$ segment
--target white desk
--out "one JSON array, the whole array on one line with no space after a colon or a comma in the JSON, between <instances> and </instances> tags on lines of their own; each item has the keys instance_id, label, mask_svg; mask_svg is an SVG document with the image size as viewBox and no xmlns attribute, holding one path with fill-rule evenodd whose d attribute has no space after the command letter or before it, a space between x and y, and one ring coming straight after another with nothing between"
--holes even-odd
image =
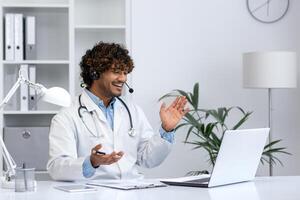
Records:
<instances>
[{"instance_id":1,"label":"white desk","mask_svg":"<svg viewBox=\"0 0 300 200\"><path fill-rule=\"evenodd\" d=\"M207 189L205 188L180 187L176 186L171 186L159 188L125 191L99 187L97 192L81 193L69 193L54 189L53 186L60 185L69 184L71 183L44 181L38 182L38 187L36 192L16 193L12 190L4 189L0 189L0 200L78 200L125 200L150 200L154 199L177 200L181 199L188 200L217 200L221 199L226 200L266 200L264 199L273 200L300 200L300 176L291 176L289 177L264 177L256 178L255 181L219 187Z\"/></svg>"}]
</instances>

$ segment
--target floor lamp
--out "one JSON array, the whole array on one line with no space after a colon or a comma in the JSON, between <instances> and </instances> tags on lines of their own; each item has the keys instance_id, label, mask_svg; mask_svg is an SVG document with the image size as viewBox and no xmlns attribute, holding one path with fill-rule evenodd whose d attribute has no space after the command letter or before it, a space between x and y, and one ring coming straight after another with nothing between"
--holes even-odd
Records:
<instances>
[{"instance_id":1,"label":"floor lamp","mask_svg":"<svg viewBox=\"0 0 300 200\"><path fill-rule=\"evenodd\" d=\"M251 52L243 54L243 82L244 88L261 88L268 89L268 124L270 128L269 142L273 141L272 140L272 89L289 88L297 88L297 56L295 52L283 51L271 51L267 52ZM273 174L273 166L270 158L269 175L272 176Z\"/></svg>"}]
</instances>

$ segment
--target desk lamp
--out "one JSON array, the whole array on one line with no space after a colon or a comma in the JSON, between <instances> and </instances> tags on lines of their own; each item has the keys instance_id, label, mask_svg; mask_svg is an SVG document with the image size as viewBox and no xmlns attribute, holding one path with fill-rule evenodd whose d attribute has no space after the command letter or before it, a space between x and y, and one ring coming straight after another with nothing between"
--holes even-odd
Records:
<instances>
[{"instance_id":1,"label":"desk lamp","mask_svg":"<svg viewBox=\"0 0 300 200\"><path fill-rule=\"evenodd\" d=\"M53 87L48 89L43 86L43 85L36 83L34 83L30 81L24 77L21 70L20 69L18 78L16 82L5 97L0 104L0 109L1 109L6 106L8 102L20 86L20 85L24 84L27 85L35 90L40 98L42 100L49 103L55 104L61 106L66 107L70 106L71 102L71 98L69 93L64 89L59 87ZM0 145L2 148L3 155L5 164L6 164L7 168L6 172L4 172L5 178L6 179L1 182L3 188L14 188L14 182L12 178L15 174L15 168L17 167L15 162L10 154L7 149L1 136L0 138Z\"/></svg>"}]
</instances>

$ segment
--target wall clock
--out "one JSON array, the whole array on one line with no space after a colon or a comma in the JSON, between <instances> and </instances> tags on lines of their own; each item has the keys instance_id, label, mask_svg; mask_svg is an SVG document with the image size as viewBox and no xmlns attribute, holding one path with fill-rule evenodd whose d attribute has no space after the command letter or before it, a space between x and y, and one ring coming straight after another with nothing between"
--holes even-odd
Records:
<instances>
[{"instance_id":1,"label":"wall clock","mask_svg":"<svg viewBox=\"0 0 300 200\"><path fill-rule=\"evenodd\" d=\"M273 23L278 21L282 19L286 14L289 8L289 0L246 0L247 6L247 8L252 17L258 21L264 23Z\"/></svg>"}]
</instances>

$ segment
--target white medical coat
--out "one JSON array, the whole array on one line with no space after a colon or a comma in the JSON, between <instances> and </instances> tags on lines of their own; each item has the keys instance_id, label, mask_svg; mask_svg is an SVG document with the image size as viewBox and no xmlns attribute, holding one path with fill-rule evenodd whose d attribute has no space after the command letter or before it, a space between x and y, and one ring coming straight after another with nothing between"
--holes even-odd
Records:
<instances>
[{"instance_id":1,"label":"white medical coat","mask_svg":"<svg viewBox=\"0 0 300 200\"><path fill-rule=\"evenodd\" d=\"M132 116L133 124L136 136L132 137L127 133L130 128L130 123L128 114L123 104L118 99L114 104L114 127L112 131L102 111L83 90L81 98L82 105L86 107L89 112L93 111L93 115L88 113L85 109L81 109L82 121L78 114L79 102L77 97L71 107L62 109L58 114L53 117L51 124L49 136L49 160L47 166L48 171L51 177L56 180L75 180L86 179L83 175L82 166L83 162L91 153L91 149L98 144L102 145L101 151L108 153L122 151L124 152L123 157L116 163L109 165L102 165L97 168L95 173L90 179L124 179L141 178L142 176L137 169L137 165L149 168L157 166L164 160L171 150L172 144L161 138L160 134L154 132L143 112L136 104L126 102ZM86 126L83 124L84 119Z\"/></svg>"}]
</instances>

